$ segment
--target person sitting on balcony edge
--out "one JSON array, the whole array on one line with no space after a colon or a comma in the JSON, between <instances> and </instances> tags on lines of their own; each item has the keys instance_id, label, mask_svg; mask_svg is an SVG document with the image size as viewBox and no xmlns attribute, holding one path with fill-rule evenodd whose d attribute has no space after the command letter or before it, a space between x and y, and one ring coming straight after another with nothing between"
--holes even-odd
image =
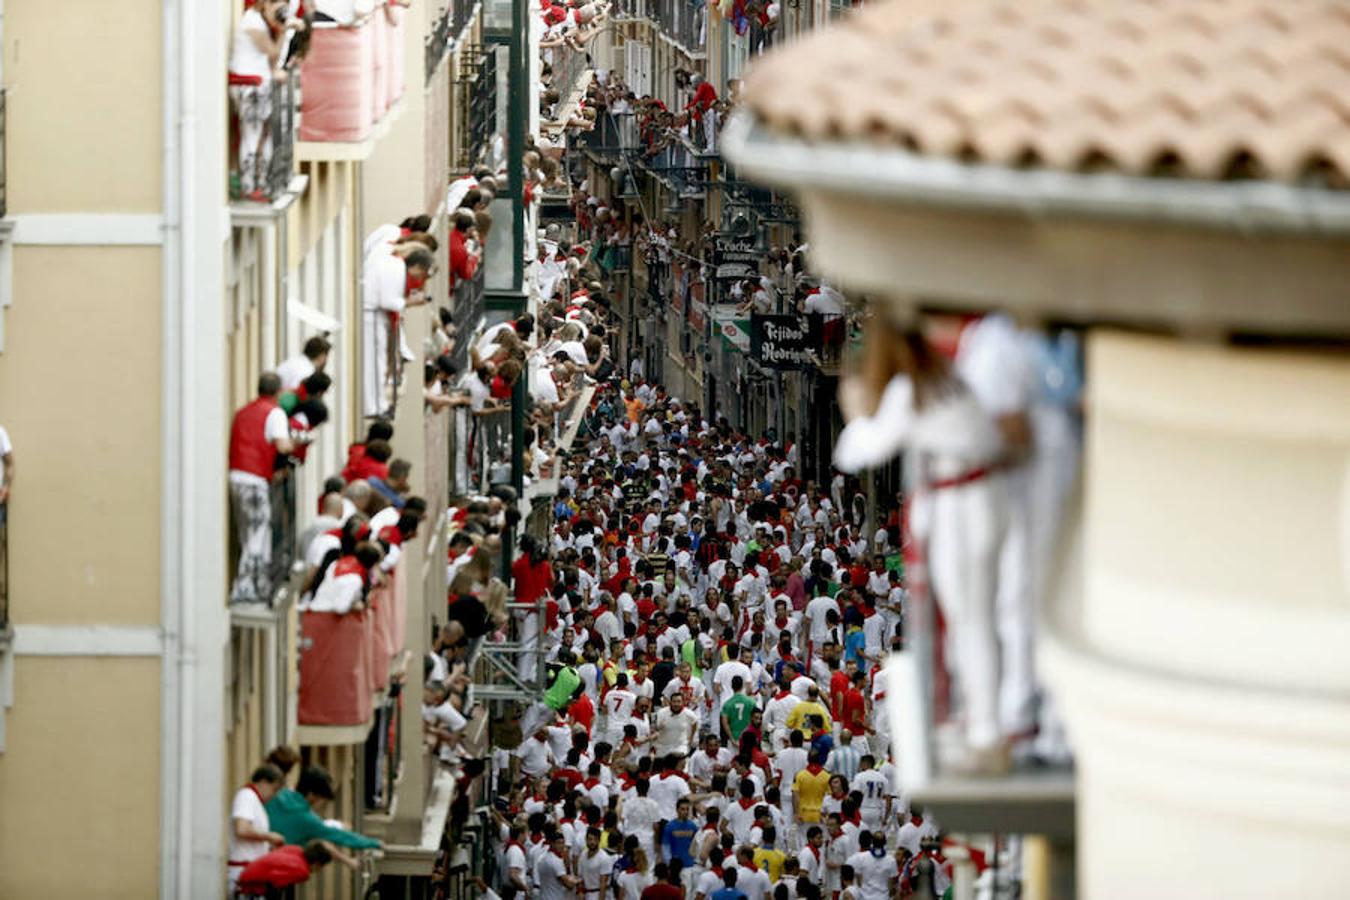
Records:
<instances>
[{"instance_id":1,"label":"person sitting on balcony edge","mask_svg":"<svg viewBox=\"0 0 1350 900\"><path fill-rule=\"evenodd\" d=\"M367 480L371 487L394 507L400 509L404 506L405 498L412 492L409 480L412 468L412 463L400 457L389 462L386 474L382 477L377 474L368 475Z\"/></svg>"},{"instance_id":2,"label":"person sitting on balcony edge","mask_svg":"<svg viewBox=\"0 0 1350 900\"><path fill-rule=\"evenodd\" d=\"M382 842L330 824L320 814L326 804L335 799L334 781L328 771L319 766L307 766L302 771L295 789L283 788L267 802L266 807L272 829L281 834L288 845L308 845L311 841L326 840L337 846L360 850L381 848Z\"/></svg>"},{"instance_id":3,"label":"person sitting on balcony edge","mask_svg":"<svg viewBox=\"0 0 1350 900\"><path fill-rule=\"evenodd\" d=\"M294 846L283 846L255 860L241 872L238 883L239 893L247 896L282 897L286 888L308 881L314 870L331 862L334 858L331 846L322 841L314 841L304 847Z\"/></svg>"},{"instance_id":4,"label":"person sitting on balcony edge","mask_svg":"<svg viewBox=\"0 0 1350 900\"><path fill-rule=\"evenodd\" d=\"M285 360L277 367L276 371L282 382L282 389L286 391L295 391L307 377L324 370L331 348L331 343L323 336L314 336L307 340L301 354Z\"/></svg>"},{"instance_id":5,"label":"person sitting on balcony edge","mask_svg":"<svg viewBox=\"0 0 1350 900\"><path fill-rule=\"evenodd\" d=\"M228 78L230 99L238 121L237 168L240 194L250 200L265 202L271 199L267 193L267 178L271 164L274 136L267 133L273 109L273 82L284 82L288 74L281 66L280 54L284 43L288 18L286 0L262 0L241 16L233 38Z\"/></svg>"},{"instance_id":6,"label":"person sitting on balcony edge","mask_svg":"<svg viewBox=\"0 0 1350 900\"><path fill-rule=\"evenodd\" d=\"M268 372L259 377L258 397L237 412L232 423L229 450L229 480L234 518L240 553L236 578L231 590L230 602L269 602L271 598L271 554L272 544L270 483L277 469L278 454L288 454L295 450L286 416L276 401L281 381L275 373Z\"/></svg>"}]
</instances>

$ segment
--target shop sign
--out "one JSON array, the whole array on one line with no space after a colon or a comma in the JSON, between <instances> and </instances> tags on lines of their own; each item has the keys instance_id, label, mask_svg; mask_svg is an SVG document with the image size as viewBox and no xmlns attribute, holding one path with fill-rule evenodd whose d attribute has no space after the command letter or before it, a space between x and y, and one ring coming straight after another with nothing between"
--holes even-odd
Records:
<instances>
[{"instance_id":1,"label":"shop sign","mask_svg":"<svg viewBox=\"0 0 1350 900\"><path fill-rule=\"evenodd\" d=\"M774 315L752 314L750 323L751 345L750 355L765 368L795 370L806 368L812 365L812 351L819 343L819 330L813 327L812 317L796 315Z\"/></svg>"}]
</instances>

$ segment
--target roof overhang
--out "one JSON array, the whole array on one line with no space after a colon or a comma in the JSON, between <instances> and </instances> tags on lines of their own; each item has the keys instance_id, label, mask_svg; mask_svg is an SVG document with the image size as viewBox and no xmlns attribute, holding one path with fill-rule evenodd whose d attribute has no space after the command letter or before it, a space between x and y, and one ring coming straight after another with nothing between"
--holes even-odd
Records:
<instances>
[{"instance_id":1,"label":"roof overhang","mask_svg":"<svg viewBox=\"0 0 1350 900\"><path fill-rule=\"evenodd\" d=\"M744 174L796 194L810 233L813 262L822 273L853 290L875 294L892 302L958 306L999 306L1067 320L1120 323L1191 331L1350 336L1350 194L1271 183L1208 182L974 165L861 143L809 143L772 134L744 114L727 123L723 151Z\"/></svg>"}]
</instances>

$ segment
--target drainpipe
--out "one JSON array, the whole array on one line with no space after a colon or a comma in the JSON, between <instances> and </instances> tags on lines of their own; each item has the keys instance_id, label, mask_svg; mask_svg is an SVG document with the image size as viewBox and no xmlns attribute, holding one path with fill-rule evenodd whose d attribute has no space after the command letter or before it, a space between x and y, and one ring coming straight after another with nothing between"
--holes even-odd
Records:
<instances>
[{"instance_id":1,"label":"drainpipe","mask_svg":"<svg viewBox=\"0 0 1350 900\"><path fill-rule=\"evenodd\" d=\"M177 499L182 467L179 439L182 409L178 374L181 361L179 308L176 302L182 264L180 254L182 215L179 178L181 169L180 112L184 92L178 53L188 4L175 0L162 0L162 174L163 222L161 305L162 380L161 389L161 625L162 629L160 754L160 896L163 900L188 894L189 843L183 840L181 773L191 769L190 749L181 729L181 706L187 702L180 662L183 656L184 612L178 601L183 540Z\"/></svg>"}]
</instances>

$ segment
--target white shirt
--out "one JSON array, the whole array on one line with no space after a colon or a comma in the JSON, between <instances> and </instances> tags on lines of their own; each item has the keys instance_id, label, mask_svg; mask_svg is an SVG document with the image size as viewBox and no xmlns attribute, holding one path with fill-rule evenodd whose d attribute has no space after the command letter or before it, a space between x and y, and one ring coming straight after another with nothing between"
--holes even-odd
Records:
<instances>
[{"instance_id":1,"label":"white shirt","mask_svg":"<svg viewBox=\"0 0 1350 900\"><path fill-rule=\"evenodd\" d=\"M607 715L609 731L614 734L621 736L625 725L630 724L633 718L632 714L638 697L626 688L613 688L604 696L603 705Z\"/></svg>"},{"instance_id":2,"label":"white shirt","mask_svg":"<svg viewBox=\"0 0 1350 900\"><path fill-rule=\"evenodd\" d=\"M879 823L885 809L886 798L892 790L887 777L875 769L861 771L853 778L849 789L859 791L864 795L860 808L864 818L870 822Z\"/></svg>"},{"instance_id":3,"label":"white shirt","mask_svg":"<svg viewBox=\"0 0 1350 900\"><path fill-rule=\"evenodd\" d=\"M669 820L676 819L678 800L690 794L691 790L685 779L679 775L672 774L659 776L650 780L649 797L657 802L661 812L661 817Z\"/></svg>"},{"instance_id":4,"label":"white shirt","mask_svg":"<svg viewBox=\"0 0 1350 900\"><path fill-rule=\"evenodd\" d=\"M655 726L657 738L654 744L658 756L673 754L689 755L691 737L699 723L699 717L685 706L677 715L667 708L659 710L656 716Z\"/></svg>"},{"instance_id":5,"label":"white shirt","mask_svg":"<svg viewBox=\"0 0 1350 900\"><path fill-rule=\"evenodd\" d=\"M268 55L260 49L250 36L249 32L268 34L270 29L258 9L248 9L242 16L235 31L232 44L229 71L238 75L258 76L264 85L269 84L272 79L272 70Z\"/></svg>"},{"instance_id":6,"label":"white shirt","mask_svg":"<svg viewBox=\"0 0 1350 900\"><path fill-rule=\"evenodd\" d=\"M579 873L583 880L584 888L591 893L598 892L602 877L609 875L613 867L614 859L610 854L603 850L597 850L593 856L587 851L582 854L578 867Z\"/></svg>"},{"instance_id":7,"label":"white shirt","mask_svg":"<svg viewBox=\"0 0 1350 900\"><path fill-rule=\"evenodd\" d=\"M271 848L267 840L250 840L237 837L233 825L235 820L245 820L259 833L270 833L270 820L260 796L252 786L246 786L236 792L231 805L231 823L228 835L228 858L231 884L236 881L243 865L264 856Z\"/></svg>"},{"instance_id":8,"label":"white shirt","mask_svg":"<svg viewBox=\"0 0 1350 900\"><path fill-rule=\"evenodd\" d=\"M772 885L766 872L762 870L752 870L743 866L738 866L738 872L736 888L743 892L749 900L762 900L770 892Z\"/></svg>"},{"instance_id":9,"label":"white shirt","mask_svg":"<svg viewBox=\"0 0 1350 900\"><path fill-rule=\"evenodd\" d=\"M829 627L826 622L826 615L831 609L838 613L838 604L834 599L827 596L823 595L811 599L805 610L805 616L810 625L810 639L817 648L826 640L829 633Z\"/></svg>"},{"instance_id":10,"label":"white shirt","mask_svg":"<svg viewBox=\"0 0 1350 900\"><path fill-rule=\"evenodd\" d=\"M407 266L401 258L388 253L388 255L375 255L367 262L365 276L363 280L363 309L370 311L382 310L402 313L406 304L405 292L407 285Z\"/></svg>"},{"instance_id":11,"label":"white shirt","mask_svg":"<svg viewBox=\"0 0 1350 900\"><path fill-rule=\"evenodd\" d=\"M536 865L536 880L539 886L539 900L569 900L572 891L564 885L561 879L566 873L566 868L563 860L550 851L544 853L539 859Z\"/></svg>"},{"instance_id":12,"label":"white shirt","mask_svg":"<svg viewBox=\"0 0 1350 900\"><path fill-rule=\"evenodd\" d=\"M890 883L898 874L898 865L893 855L884 852L880 857L871 851L864 852L860 851L849 857L848 862L854 870L862 900L886 900L890 895Z\"/></svg>"},{"instance_id":13,"label":"white shirt","mask_svg":"<svg viewBox=\"0 0 1350 900\"><path fill-rule=\"evenodd\" d=\"M552 759L551 749L547 740L542 741L536 740L533 736L522 742L516 751L517 757L521 759L521 770L532 777L537 777L548 772Z\"/></svg>"},{"instance_id":14,"label":"white shirt","mask_svg":"<svg viewBox=\"0 0 1350 900\"><path fill-rule=\"evenodd\" d=\"M305 355L301 354L284 361L277 366L275 372L280 379L283 390L296 390L302 382L316 371L314 364Z\"/></svg>"},{"instance_id":15,"label":"white shirt","mask_svg":"<svg viewBox=\"0 0 1350 900\"><path fill-rule=\"evenodd\" d=\"M279 406L270 410L264 422L264 438L270 445L279 440L288 439L290 435L289 425L285 411ZM248 484L263 486L268 484L267 480L253 473L230 469L229 478L230 483L243 485ZM6 445L8 441L7 435L5 439Z\"/></svg>"}]
</instances>

